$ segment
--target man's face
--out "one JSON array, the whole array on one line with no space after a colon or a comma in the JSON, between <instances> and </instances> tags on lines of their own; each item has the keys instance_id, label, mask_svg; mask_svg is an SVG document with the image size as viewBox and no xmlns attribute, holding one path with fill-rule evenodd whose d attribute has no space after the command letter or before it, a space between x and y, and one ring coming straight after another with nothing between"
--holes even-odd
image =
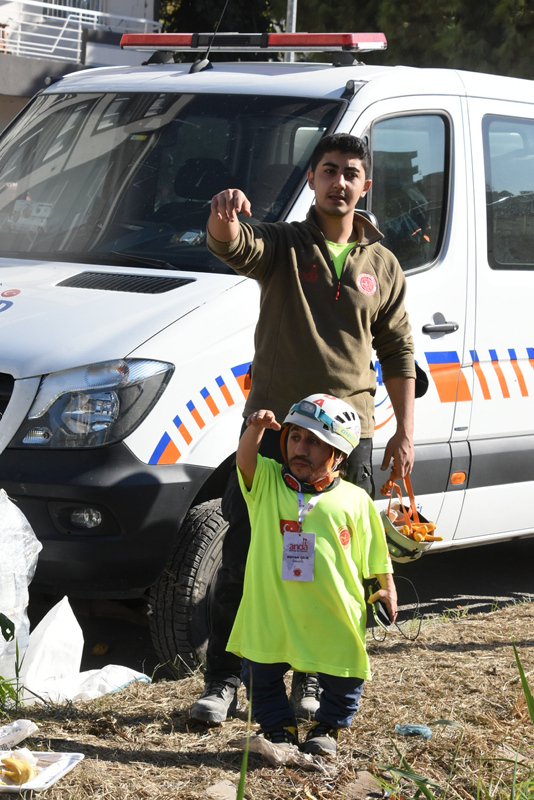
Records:
<instances>
[{"instance_id":1,"label":"man's face","mask_svg":"<svg viewBox=\"0 0 534 800\"><path fill-rule=\"evenodd\" d=\"M341 216L353 213L357 202L370 189L371 181L366 177L362 163L358 157L333 150L322 157L315 171L308 171L308 179L309 185L315 192L316 206L319 211L330 216Z\"/></svg>"},{"instance_id":2,"label":"man's face","mask_svg":"<svg viewBox=\"0 0 534 800\"><path fill-rule=\"evenodd\" d=\"M316 436L313 432L296 425L291 425L288 435L287 442L288 465L291 472L300 482L313 483L325 477L327 473L333 451L332 447Z\"/></svg>"}]
</instances>

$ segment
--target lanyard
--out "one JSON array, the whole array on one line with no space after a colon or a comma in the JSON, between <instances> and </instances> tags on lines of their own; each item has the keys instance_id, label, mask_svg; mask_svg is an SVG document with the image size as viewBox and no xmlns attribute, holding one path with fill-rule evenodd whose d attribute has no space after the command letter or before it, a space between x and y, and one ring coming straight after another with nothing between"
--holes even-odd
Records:
<instances>
[{"instance_id":1,"label":"lanyard","mask_svg":"<svg viewBox=\"0 0 534 800\"><path fill-rule=\"evenodd\" d=\"M300 491L297 491L298 505L298 518L299 530L302 531L302 526L305 517L313 508L317 504L323 495L319 493L311 497L307 504L305 504L304 499L304 493Z\"/></svg>"}]
</instances>

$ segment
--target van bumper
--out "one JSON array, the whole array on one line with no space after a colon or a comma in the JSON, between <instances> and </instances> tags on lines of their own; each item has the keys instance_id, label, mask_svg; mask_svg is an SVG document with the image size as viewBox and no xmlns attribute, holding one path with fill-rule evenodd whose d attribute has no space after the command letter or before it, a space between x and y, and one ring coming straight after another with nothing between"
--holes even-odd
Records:
<instances>
[{"instance_id":1,"label":"van bumper","mask_svg":"<svg viewBox=\"0 0 534 800\"><path fill-rule=\"evenodd\" d=\"M198 492L211 473L209 468L173 465L153 466L140 463L124 443L105 448L90 450L5 450L0 457L0 485L23 512L43 546L32 585L37 591L88 598L103 597L112 598L137 596L156 580L164 568L184 517ZM71 516L75 510L95 509L101 516L101 523L91 530L72 523Z\"/></svg>"}]
</instances>

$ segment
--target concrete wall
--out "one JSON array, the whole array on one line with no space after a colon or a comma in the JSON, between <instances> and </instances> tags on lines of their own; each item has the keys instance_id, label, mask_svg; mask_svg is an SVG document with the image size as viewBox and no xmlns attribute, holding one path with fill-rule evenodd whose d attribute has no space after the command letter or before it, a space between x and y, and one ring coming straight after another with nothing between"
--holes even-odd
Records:
<instances>
[{"instance_id":1,"label":"concrete wall","mask_svg":"<svg viewBox=\"0 0 534 800\"><path fill-rule=\"evenodd\" d=\"M69 62L57 60L32 58L7 54L0 54L0 71L1 87L4 95L22 98L29 98L45 87L45 79L50 76L61 76L86 67Z\"/></svg>"},{"instance_id":2,"label":"concrete wall","mask_svg":"<svg viewBox=\"0 0 534 800\"><path fill-rule=\"evenodd\" d=\"M0 131L4 129L7 125L25 105L29 98L25 97L16 97L0 94Z\"/></svg>"}]
</instances>

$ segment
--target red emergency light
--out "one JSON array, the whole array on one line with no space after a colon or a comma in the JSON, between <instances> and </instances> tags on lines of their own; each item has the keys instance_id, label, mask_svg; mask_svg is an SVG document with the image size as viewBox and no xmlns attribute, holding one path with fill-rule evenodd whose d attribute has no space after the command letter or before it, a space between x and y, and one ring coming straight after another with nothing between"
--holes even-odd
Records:
<instances>
[{"instance_id":1,"label":"red emergency light","mask_svg":"<svg viewBox=\"0 0 534 800\"><path fill-rule=\"evenodd\" d=\"M217 33L214 37L213 33L163 33L129 34L122 35L121 47L142 50L175 52L207 50L237 52L252 51L256 52L265 50L281 52L286 51L299 52L332 51L366 52L376 50L385 50L388 45L384 33L267 33L263 34Z\"/></svg>"}]
</instances>

